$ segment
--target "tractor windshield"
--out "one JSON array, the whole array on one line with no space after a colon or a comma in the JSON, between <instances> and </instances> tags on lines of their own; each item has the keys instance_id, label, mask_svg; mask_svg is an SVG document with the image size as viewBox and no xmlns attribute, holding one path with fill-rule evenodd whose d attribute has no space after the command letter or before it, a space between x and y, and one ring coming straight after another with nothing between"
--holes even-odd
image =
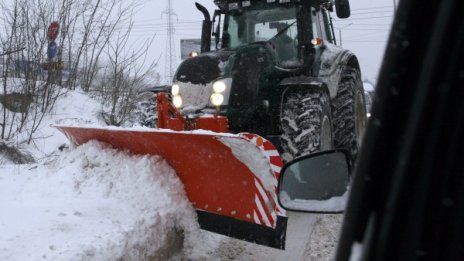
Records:
<instances>
[{"instance_id":1,"label":"tractor windshield","mask_svg":"<svg viewBox=\"0 0 464 261\"><path fill-rule=\"evenodd\" d=\"M233 49L242 46L257 42L270 42L275 48L281 60L289 60L297 57L297 34L296 11L295 7L280 7L265 10L261 9L248 9L230 15L227 32L229 39L229 47Z\"/></svg>"}]
</instances>

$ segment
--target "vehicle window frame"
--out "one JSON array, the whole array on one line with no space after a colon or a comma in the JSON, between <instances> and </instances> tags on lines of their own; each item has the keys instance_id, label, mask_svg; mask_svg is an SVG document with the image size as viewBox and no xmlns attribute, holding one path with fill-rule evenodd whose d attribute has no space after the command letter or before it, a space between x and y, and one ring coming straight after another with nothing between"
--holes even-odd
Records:
<instances>
[{"instance_id":1,"label":"vehicle window frame","mask_svg":"<svg viewBox=\"0 0 464 261\"><path fill-rule=\"evenodd\" d=\"M320 22L319 15L320 12L315 8L313 7L311 7L311 14L312 32L312 39L318 38L323 39L323 34Z\"/></svg>"},{"instance_id":2,"label":"vehicle window frame","mask_svg":"<svg viewBox=\"0 0 464 261\"><path fill-rule=\"evenodd\" d=\"M334 44L334 40L335 38L331 29L330 20L330 16L329 11L325 8L321 8L320 16L321 18L321 23L325 24L324 25L325 36L327 38L323 40L325 40L333 44Z\"/></svg>"},{"instance_id":3,"label":"vehicle window frame","mask_svg":"<svg viewBox=\"0 0 464 261\"><path fill-rule=\"evenodd\" d=\"M248 41L235 45L231 42L240 38L238 37L234 38L230 32L232 30L237 31L237 36L239 28L234 26L235 22L234 15L228 14L225 18L224 28L223 29L223 33L227 33L229 39L227 47L231 49L235 49L239 47L247 45L257 41L255 37L255 25L262 22L251 23L253 22L246 23L246 26L243 28L247 30L243 34L248 40ZM279 7L283 10L288 9L294 11L294 21L296 21L298 16L299 8L297 5L289 7ZM298 28L299 24L295 23L297 29L295 33L298 37L299 30ZM287 20L289 19L282 19L280 21ZM270 7L269 10L273 10ZM253 11L255 10L250 10Z\"/></svg>"}]
</instances>

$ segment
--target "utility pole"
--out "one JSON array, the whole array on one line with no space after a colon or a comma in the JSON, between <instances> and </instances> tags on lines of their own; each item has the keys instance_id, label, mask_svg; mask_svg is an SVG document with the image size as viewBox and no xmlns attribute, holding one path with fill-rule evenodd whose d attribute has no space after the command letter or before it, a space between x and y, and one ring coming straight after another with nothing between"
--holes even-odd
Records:
<instances>
[{"instance_id":1,"label":"utility pole","mask_svg":"<svg viewBox=\"0 0 464 261\"><path fill-rule=\"evenodd\" d=\"M346 28L347 27L352 25L354 23L350 23L350 24L344 26L340 28L338 28L339 34L339 39L340 47L343 47L342 42L342 32L341 34L342 29Z\"/></svg>"},{"instance_id":2,"label":"utility pole","mask_svg":"<svg viewBox=\"0 0 464 261\"><path fill-rule=\"evenodd\" d=\"M175 33L175 28L173 24L173 17L177 15L172 8L172 0L167 0L167 9L161 13L167 15L167 21L166 25L167 29L167 34L165 52L165 80L168 84L171 83L174 73L174 66L176 61L174 37Z\"/></svg>"}]
</instances>

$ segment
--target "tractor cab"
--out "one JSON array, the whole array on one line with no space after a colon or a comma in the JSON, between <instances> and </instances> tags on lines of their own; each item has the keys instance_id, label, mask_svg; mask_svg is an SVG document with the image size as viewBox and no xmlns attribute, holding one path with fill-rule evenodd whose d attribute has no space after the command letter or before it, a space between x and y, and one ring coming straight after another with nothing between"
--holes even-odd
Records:
<instances>
[{"instance_id":1,"label":"tractor cab","mask_svg":"<svg viewBox=\"0 0 464 261\"><path fill-rule=\"evenodd\" d=\"M204 23L202 38L203 46L202 53L212 50L207 45L211 42L211 35L215 37L215 45L212 49L219 49L224 48L234 50L238 48L253 44L269 45L276 51L279 62L284 67L293 67L297 64L304 62L311 62L311 59L304 59L314 53L314 49L324 40L330 43L335 43L330 14L334 8L334 2L330 0L315 0L311 1L291 0L262 0L248 1L214 0L219 9L215 11L213 18L207 27ZM350 13L348 0L337 0L335 4L337 8L337 15L342 18L349 17ZM209 14L197 4L198 8L204 13L206 24L209 20Z\"/></svg>"},{"instance_id":2,"label":"tractor cab","mask_svg":"<svg viewBox=\"0 0 464 261\"><path fill-rule=\"evenodd\" d=\"M252 44L262 44L271 46L276 52L280 61L298 61L298 46L299 41L298 36L298 26L296 17L297 9L294 5L284 6L274 6L274 4L269 4L265 2L257 2L247 7L240 7L239 2L229 6L228 15L226 15L224 25L222 37L222 47L226 48L235 49Z\"/></svg>"}]
</instances>

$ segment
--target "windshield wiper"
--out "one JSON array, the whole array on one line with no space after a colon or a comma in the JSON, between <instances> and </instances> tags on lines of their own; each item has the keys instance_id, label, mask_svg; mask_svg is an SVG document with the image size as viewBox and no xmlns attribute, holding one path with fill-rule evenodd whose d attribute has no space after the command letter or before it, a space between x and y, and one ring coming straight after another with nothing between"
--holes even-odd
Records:
<instances>
[{"instance_id":1,"label":"windshield wiper","mask_svg":"<svg viewBox=\"0 0 464 261\"><path fill-rule=\"evenodd\" d=\"M282 30L278 31L276 35L275 35L268 40L267 41L269 42L275 39L285 32L287 30L293 25L297 22L296 19L295 21L288 25L284 28Z\"/></svg>"}]
</instances>

